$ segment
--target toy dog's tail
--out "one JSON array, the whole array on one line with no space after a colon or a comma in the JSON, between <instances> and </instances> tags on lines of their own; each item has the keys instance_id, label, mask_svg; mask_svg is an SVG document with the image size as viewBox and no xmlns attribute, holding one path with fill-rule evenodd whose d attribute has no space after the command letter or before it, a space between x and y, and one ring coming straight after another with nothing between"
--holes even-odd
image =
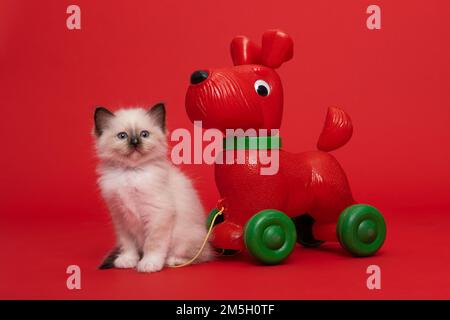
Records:
<instances>
[{"instance_id":1,"label":"toy dog's tail","mask_svg":"<svg viewBox=\"0 0 450 320\"><path fill-rule=\"evenodd\" d=\"M341 147L347 143L350 139L352 135L353 131L352 121L347 113L341 109L336 107L329 107L326 118L325 123L317 144L317 148L322 151L332 151L337 149Z\"/></svg>"}]
</instances>

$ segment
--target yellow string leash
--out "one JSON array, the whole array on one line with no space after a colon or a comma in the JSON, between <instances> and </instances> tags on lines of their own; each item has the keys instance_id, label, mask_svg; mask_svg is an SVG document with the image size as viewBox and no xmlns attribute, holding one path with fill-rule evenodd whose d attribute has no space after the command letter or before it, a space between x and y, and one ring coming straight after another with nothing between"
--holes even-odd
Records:
<instances>
[{"instance_id":1,"label":"yellow string leash","mask_svg":"<svg viewBox=\"0 0 450 320\"><path fill-rule=\"evenodd\" d=\"M206 235L202 245L195 256L188 261L184 263L179 265L171 266L173 268L177 268L187 266L191 264L199 257L203 250L212 232L216 218L223 213L224 209L224 207L222 207L214 216L209 227L209 229Z\"/></svg>"}]
</instances>

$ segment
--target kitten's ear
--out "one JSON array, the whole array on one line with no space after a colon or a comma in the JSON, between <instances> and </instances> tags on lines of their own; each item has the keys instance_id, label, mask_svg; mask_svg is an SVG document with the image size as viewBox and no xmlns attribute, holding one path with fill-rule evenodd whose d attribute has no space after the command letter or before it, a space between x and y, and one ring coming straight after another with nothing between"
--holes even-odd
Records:
<instances>
[{"instance_id":1,"label":"kitten's ear","mask_svg":"<svg viewBox=\"0 0 450 320\"><path fill-rule=\"evenodd\" d=\"M99 137L107 126L110 119L114 117L114 113L103 107L97 107L94 114L95 130L95 134Z\"/></svg>"},{"instance_id":2,"label":"kitten's ear","mask_svg":"<svg viewBox=\"0 0 450 320\"><path fill-rule=\"evenodd\" d=\"M164 133L166 130L166 111L164 103L158 103L152 107L147 113L150 117L152 117L161 128Z\"/></svg>"}]
</instances>

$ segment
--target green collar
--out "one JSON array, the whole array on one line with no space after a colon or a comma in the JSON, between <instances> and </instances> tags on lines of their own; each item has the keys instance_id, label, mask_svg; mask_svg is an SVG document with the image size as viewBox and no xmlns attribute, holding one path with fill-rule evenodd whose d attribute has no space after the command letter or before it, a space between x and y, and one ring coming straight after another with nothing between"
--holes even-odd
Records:
<instances>
[{"instance_id":1,"label":"green collar","mask_svg":"<svg viewBox=\"0 0 450 320\"><path fill-rule=\"evenodd\" d=\"M281 149L281 137L277 136L245 136L243 137L223 137L223 148L226 150L243 150L241 149L250 150L262 150Z\"/></svg>"}]
</instances>

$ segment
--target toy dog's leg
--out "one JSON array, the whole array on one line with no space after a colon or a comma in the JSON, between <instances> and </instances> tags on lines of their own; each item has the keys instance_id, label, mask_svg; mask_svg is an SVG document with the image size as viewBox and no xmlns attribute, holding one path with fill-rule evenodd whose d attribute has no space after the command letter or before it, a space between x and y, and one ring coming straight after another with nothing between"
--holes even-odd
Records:
<instances>
[{"instance_id":1,"label":"toy dog's leg","mask_svg":"<svg viewBox=\"0 0 450 320\"><path fill-rule=\"evenodd\" d=\"M243 231L241 226L236 224L229 221L225 221L220 223L214 227L212 236L211 241L212 246L217 249L231 250L236 251L240 251L244 249L242 234L243 236Z\"/></svg>"},{"instance_id":2,"label":"toy dog's leg","mask_svg":"<svg viewBox=\"0 0 450 320\"><path fill-rule=\"evenodd\" d=\"M308 214L304 214L293 218L296 227L297 233L297 242L305 247L312 248L320 246L324 241L316 239L315 234L313 231L313 227L316 221Z\"/></svg>"}]
</instances>

